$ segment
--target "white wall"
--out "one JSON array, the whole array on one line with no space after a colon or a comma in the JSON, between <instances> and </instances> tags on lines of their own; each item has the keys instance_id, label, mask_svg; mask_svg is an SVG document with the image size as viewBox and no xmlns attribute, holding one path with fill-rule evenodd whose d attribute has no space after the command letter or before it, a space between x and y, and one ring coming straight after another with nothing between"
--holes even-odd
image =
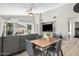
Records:
<instances>
[{"instance_id":1,"label":"white wall","mask_svg":"<svg viewBox=\"0 0 79 59\"><path fill-rule=\"evenodd\" d=\"M72 3L65 5L61 7L57 8L53 10L48 11L42 14L42 17L43 21L41 22L51 22L56 21L56 32L57 34L62 33L63 35L63 36L67 37L68 35L68 18L71 17L72 18L78 15L77 13L73 12L73 6L76 4L70 4ZM54 16L56 16L56 19L53 19ZM74 20L74 19L73 18L73 20Z\"/></svg>"},{"instance_id":2,"label":"white wall","mask_svg":"<svg viewBox=\"0 0 79 59\"><path fill-rule=\"evenodd\" d=\"M0 18L0 36L2 36L3 28L3 21L1 17Z\"/></svg>"}]
</instances>

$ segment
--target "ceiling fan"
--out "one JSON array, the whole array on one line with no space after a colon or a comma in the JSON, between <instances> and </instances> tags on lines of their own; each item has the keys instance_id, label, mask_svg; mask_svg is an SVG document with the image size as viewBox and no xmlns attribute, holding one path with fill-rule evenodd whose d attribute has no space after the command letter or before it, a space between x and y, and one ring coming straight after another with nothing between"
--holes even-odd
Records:
<instances>
[{"instance_id":1,"label":"ceiling fan","mask_svg":"<svg viewBox=\"0 0 79 59\"><path fill-rule=\"evenodd\" d=\"M29 16L33 16L33 14L32 9L30 9L26 11L27 15Z\"/></svg>"},{"instance_id":2,"label":"ceiling fan","mask_svg":"<svg viewBox=\"0 0 79 59\"><path fill-rule=\"evenodd\" d=\"M30 8L27 10L26 11L26 15L31 16L36 15L34 14L38 14L40 13L36 13L33 11L35 8L34 4L31 4Z\"/></svg>"}]
</instances>

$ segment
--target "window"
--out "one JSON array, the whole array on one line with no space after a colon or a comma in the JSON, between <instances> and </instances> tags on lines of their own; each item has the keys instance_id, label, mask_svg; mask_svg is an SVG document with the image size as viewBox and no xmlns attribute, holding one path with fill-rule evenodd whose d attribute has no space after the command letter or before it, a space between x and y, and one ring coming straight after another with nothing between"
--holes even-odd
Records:
<instances>
[{"instance_id":1,"label":"window","mask_svg":"<svg viewBox=\"0 0 79 59\"><path fill-rule=\"evenodd\" d=\"M32 25L28 24L27 25L27 30L31 30Z\"/></svg>"},{"instance_id":2,"label":"window","mask_svg":"<svg viewBox=\"0 0 79 59\"><path fill-rule=\"evenodd\" d=\"M33 25L27 24L27 28L28 34L31 34L32 26Z\"/></svg>"},{"instance_id":3,"label":"window","mask_svg":"<svg viewBox=\"0 0 79 59\"><path fill-rule=\"evenodd\" d=\"M12 35L13 33L13 23L6 23L6 35Z\"/></svg>"},{"instance_id":4,"label":"window","mask_svg":"<svg viewBox=\"0 0 79 59\"><path fill-rule=\"evenodd\" d=\"M21 25L22 24L15 23L15 35L22 35L26 34L26 30L27 30L25 26Z\"/></svg>"}]
</instances>

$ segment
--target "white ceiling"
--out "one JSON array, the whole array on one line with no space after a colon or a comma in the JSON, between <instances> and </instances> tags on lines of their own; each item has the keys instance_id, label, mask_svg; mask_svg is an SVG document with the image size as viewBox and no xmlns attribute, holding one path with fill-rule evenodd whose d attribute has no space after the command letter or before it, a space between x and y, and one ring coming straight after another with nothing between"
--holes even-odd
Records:
<instances>
[{"instance_id":1,"label":"white ceiling","mask_svg":"<svg viewBox=\"0 0 79 59\"><path fill-rule=\"evenodd\" d=\"M24 11L25 9L25 11L31 8L32 8L34 13L42 13L47 11L61 6L67 3L0 3L0 10L2 10L6 11L8 8L9 11L15 9L20 10L18 11L23 10Z\"/></svg>"}]
</instances>

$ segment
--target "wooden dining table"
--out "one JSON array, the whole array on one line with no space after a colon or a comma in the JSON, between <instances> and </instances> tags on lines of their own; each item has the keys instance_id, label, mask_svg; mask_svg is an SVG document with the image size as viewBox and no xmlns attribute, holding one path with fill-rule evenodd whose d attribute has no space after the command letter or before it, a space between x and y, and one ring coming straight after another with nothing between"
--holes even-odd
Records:
<instances>
[{"instance_id":1,"label":"wooden dining table","mask_svg":"<svg viewBox=\"0 0 79 59\"><path fill-rule=\"evenodd\" d=\"M39 47L43 48L43 50L45 53L46 48L51 45L57 42L58 40L56 38L50 37L47 39L42 39L44 38L38 39L37 39L30 41L32 43ZM43 55L47 55L44 53L43 53Z\"/></svg>"}]
</instances>

